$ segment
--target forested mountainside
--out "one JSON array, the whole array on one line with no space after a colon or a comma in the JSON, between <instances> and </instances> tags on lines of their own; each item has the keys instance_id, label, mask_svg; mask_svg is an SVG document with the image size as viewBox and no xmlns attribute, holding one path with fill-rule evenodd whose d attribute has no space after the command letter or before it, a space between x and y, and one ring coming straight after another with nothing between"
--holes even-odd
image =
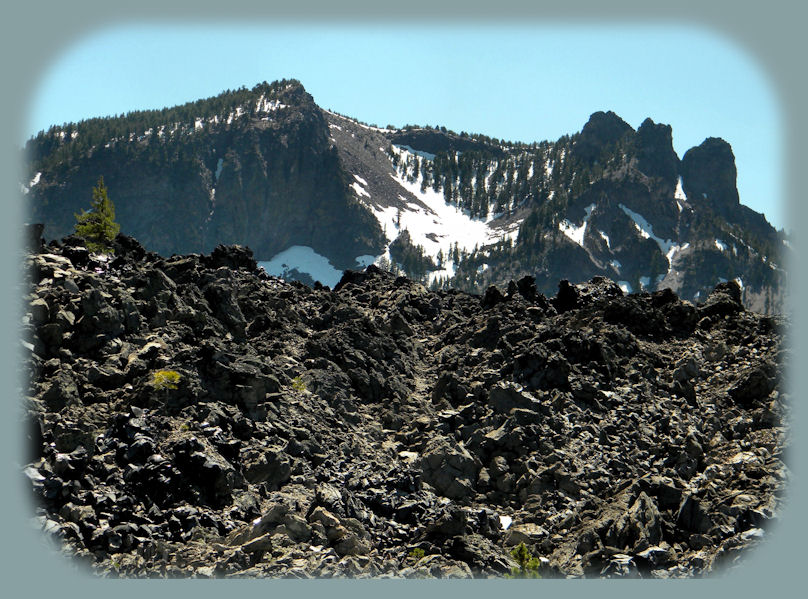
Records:
<instances>
[{"instance_id":1,"label":"forested mountainside","mask_svg":"<svg viewBox=\"0 0 808 599\"><path fill-rule=\"evenodd\" d=\"M46 224L45 235L58 237L70 233L75 214L87 205L87 192L101 174L107 182L123 231L141 237L149 248L163 254L206 251L223 242L248 244L263 256L272 256L292 244L304 244L330 256L342 268L354 265L353 256L377 251L384 245L381 231L372 216L350 195L336 149L329 143L324 115L298 83L279 82L224 94L211 99L164 111L140 112L123 117L91 120L36 137L28 146L32 162L41 176L31 191L33 219Z\"/></svg>"},{"instance_id":2,"label":"forested mountainside","mask_svg":"<svg viewBox=\"0 0 808 599\"><path fill-rule=\"evenodd\" d=\"M91 188L101 174L106 179L123 230L160 254L207 252L220 243L248 245L259 259L286 277L335 285L343 269L359 267L373 261L437 288L451 287L479 293L489 286L530 274L544 293L553 293L560 279L581 282L596 276L610 277L627 293L670 288L685 299L701 302L719 281L737 280L746 307L762 312L781 312L788 285L783 266L789 243L762 216L739 202L734 157L729 143L711 137L679 158L673 149L671 127L646 119L636 130L612 112L595 112L579 132L553 141L518 143L436 127L379 128L320 108L297 80L285 80L229 92L182 106L56 126L30 140L26 147L29 172L24 188L33 221L44 223L47 238L59 238L71 232L77 213L87 206ZM303 258L303 249L320 259L324 269Z\"/></svg>"}]
</instances>

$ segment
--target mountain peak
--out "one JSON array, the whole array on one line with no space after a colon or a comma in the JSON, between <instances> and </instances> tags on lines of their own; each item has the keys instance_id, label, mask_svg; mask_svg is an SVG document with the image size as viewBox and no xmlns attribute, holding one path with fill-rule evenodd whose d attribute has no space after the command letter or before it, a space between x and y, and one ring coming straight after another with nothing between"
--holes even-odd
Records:
<instances>
[{"instance_id":1,"label":"mountain peak","mask_svg":"<svg viewBox=\"0 0 808 599\"><path fill-rule=\"evenodd\" d=\"M632 130L632 127L613 111L597 111L591 114L589 119L582 129L582 133L589 132L611 130L616 131L618 137L628 130Z\"/></svg>"},{"instance_id":2,"label":"mountain peak","mask_svg":"<svg viewBox=\"0 0 808 599\"><path fill-rule=\"evenodd\" d=\"M676 184L679 165L679 159L673 147L671 125L655 124L651 118L646 118L637 130L636 135L636 140L638 163L638 169L648 176L660 178L671 187L671 193Z\"/></svg>"},{"instance_id":3,"label":"mountain peak","mask_svg":"<svg viewBox=\"0 0 808 599\"><path fill-rule=\"evenodd\" d=\"M255 95L268 96L279 99L286 100L290 103L313 102L312 96L308 94L301 82L296 79L282 79L271 83L263 82L256 85L252 90Z\"/></svg>"},{"instance_id":4,"label":"mountain peak","mask_svg":"<svg viewBox=\"0 0 808 599\"><path fill-rule=\"evenodd\" d=\"M582 130L575 146L575 152L578 157L587 162L591 162L597 159L601 152L609 146L615 143L628 133L634 131L632 127L612 111L605 112L599 111L592 114Z\"/></svg>"},{"instance_id":5,"label":"mountain peak","mask_svg":"<svg viewBox=\"0 0 808 599\"><path fill-rule=\"evenodd\" d=\"M687 151L681 160L681 171L685 193L689 199L706 203L719 214L726 217L740 203L736 185L737 173L734 154L730 144L721 138L709 137L701 144Z\"/></svg>"}]
</instances>

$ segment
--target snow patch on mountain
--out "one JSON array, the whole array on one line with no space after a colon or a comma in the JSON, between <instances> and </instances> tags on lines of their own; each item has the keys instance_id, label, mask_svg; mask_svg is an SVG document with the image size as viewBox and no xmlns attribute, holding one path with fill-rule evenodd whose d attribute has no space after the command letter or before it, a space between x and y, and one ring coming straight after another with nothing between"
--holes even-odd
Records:
<instances>
[{"instance_id":1,"label":"snow patch on mountain","mask_svg":"<svg viewBox=\"0 0 808 599\"><path fill-rule=\"evenodd\" d=\"M377 256L369 255L363 255L357 257L355 259L360 268L365 268L370 265L374 263L378 258Z\"/></svg>"},{"instance_id":2,"label":"snow patch on mountain","mask_svg":"<svg viewBox=\"0 0 808 599\"><path fill-rule=\"evenodd\" d=\"M401 145L395 144L395 146L408 152L429 160L433 160L436 155L425 151L416 150L409 146L405 145Z\"/></svg>"},{"instance_id":3,"label":"snow patch on mountain","mask_svg":"<svg viewBox=\"0 0 808 599\"><path fill-rule=\"evenodd\" d=\"M456 273L456 269L454 264L451 260L442 265L442 268L428 273L427 284L432 284L434 281L444 279L452 279Z\"/></svg>"},{"instance_id":4,"label":"snow patch on mountain","mask_svg":"<svg viewBox=\"0 0 808 599\"><path fill-rule=\"evenodd\" d=\"M355 192L359 197L366 197L371 198L370 193L365 190L358 182L353 182L350 186Z\"/></svg>"},{"instance_id":5,"label":"snow patch on mountain","mask_svg":"<svg viewBox=\"0 0 808 599\"><path fill-rule=\"evenodd\" d=\"M677 183L676 189L674 194L674 198L678 200L687 201L686 195L683 189L683 184L681 175L679 177ZM681 204L676 203L679 205L681 212Z\"/></svg>"},{"instance_id":6,"label":"snow patch on mountain","mask_svg":"<svg viewBox=\"0 0 808 599\"><path fill-rule=\"evenodd\" d=\"M335 268L326 257L319 254L310 247L295 245L277 254L269 261L259 261L258 265L264 269L268 274L283 278L287 276L290 271L296 270L300 272L309 274L313 280L332 287L336 285L342 276L342 271Z\"/></svg>"},{"instance_id":7,"label":"snow patch on mountain","mask_svg":"<svg viewBox=\"0 0 808 599\"><path fill-rule=\"evenodd\" d=\"M690 246L689 242L681 246L677 245L673 245L666 254L666 257L669 263L669 271L671 267L672 269L672 264L673 258L676 253L686 249Z\"/></svg>"},{"instance_id":8,"label":"snow patch on mountain","mask_svg":"<svg viewBox=\"0 0 808 599\"><path fill-rule=\"evenodd\" d=\"M408 230L414 244L423 246L426 254L435 258L441 249L446 253L449 247L456 241L460 249L470 251L477 245L481 245L487 241L488 229L484 221L473 219L454 206L446 204L442 193L429 188L421 192L419 182L410 183L400 176L391 176L403 187L418 198L424 206L408 203L406 209L399 212L394 209L392 215L388 210L387 215L390 220L386 230L390 233L395 229Z\"/></svg>"},{"instance_id":9,"label":"snow patch on mountain","mask_svg":"<svg viewBox=\"0 0 808 599\"><path fill-rule=\"evenodd\" d=\"M715 240L715 244L716 248L723 252L728 250L728 245L723 242L722 240L716 239Z\"/></svg>"},{"instance_id":10,"label":"snow patch on mountain","mask_svg":"<svg viewBox=\"0 0 808 599\"><path fill-rule=\"evenodd\" d=\"M275 99L268 99L265 95L261 95L256 102L256 113L267 113L275 111L286 107L288 106Z\"/></svg>"},{"instance_id":11,"label":"snow patch on mountain","mask_svg":"<svg viewBox=\"0 0 808 599\"><path fill-rule=\"evenodd\" d=\"M408 181L405 176L399 173L390 174L391 178L404 189L415 197L417 203L402 195L398 197L407 206L403 209L392 206L382 207L368 203L368 208L374 213L388 240L393 241L403 229L408 231L413 244L422 246L426 255L435 259L441 250L445 257L456 243L459 250L470 253L477 248L504 240L515 240L518 233L518 223L512 223L506 228L495 226L495 218L492 214L484 220L471 217L468 212L446 202L442 192L436 192L431 186L421 191L421 180ZM393 149L404 161L415 155L403 147L393 145ZM433 272L433 276L454 276L454 266L447 265L443 270Z\"/></svg>"},{"instance_id":12,"label":"snow patch on mountain","mask_svg":"<svg viewBox=\"0 0 808 599\"><path fill-rule=\"evenodd\" d=\"M234 112L229 113L226 123L229 125L236 119L240 118L245 112L243 107L237 105Z\"/></svg>"},{"instance_id":13,"label":"snow patch on mountain","mask_svg":"<svg viewBox=\"0 0 808 599\"><path fill-rule=\"evenodd\" d=\"M585 209L586 214L581 225L577 226L566 219L565 219L558 224L559 228L567 237L580 246L584 248L584 237L586 229L591 213L595 206L594 202Z\"/></svg>"},{"instance_id":14,"label":"snow patch on mountain","mask_svg":"<svg viewBox=\"0 0 808 599\"><path fill-rule=\"evenodd\" d=\"M641 215L631 210L621 203L619 206L633 221L641 237L651 239L657 243L661 252L667 257L670 267L674 256L677 252L686 248L689 244L680 246L672 240L668 239L663 240L654 234L652 225Z\"/></svg>"},{"instance_id":15,"label":"snow patch on mountain","mask_svg":"<svg viewBox=\"0 0 808 599\"><path fill-rule=\"evenodd\" d=\"M687 202L687 197L683 189L683 184L681 175L679 176L674 194L674 198L676 201L677 211L681 213L684 208L685 202Z\"/></svg>"}]
</instances>

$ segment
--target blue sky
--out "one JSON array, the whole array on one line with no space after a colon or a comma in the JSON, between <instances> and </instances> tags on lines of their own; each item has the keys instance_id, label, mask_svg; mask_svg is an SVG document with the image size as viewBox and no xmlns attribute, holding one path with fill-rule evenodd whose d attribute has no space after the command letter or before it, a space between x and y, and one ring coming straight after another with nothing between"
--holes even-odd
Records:
<instances>
[{"instance_id":1,"label":"blue sky","mask_svg":"<svg viewBox=\"0 0 808 599\"><path fill-rule=\"evenodd\" d=\"M141 109L160 108L215 95L221 91L283 78L298 78L320 106L377 125L429 124L516 141L553 140L580 130L592 112L611 109L636 129L646 117L672 126L675 149L679 156L708 137L722 137L732 145L736 158L741 202L764 214L777 229L784 226L782 119L776 95L754 58L737 45L708 30L693 27L605 26L517 26L506 24L419 27L368 23L352 26L297 23L280 26L133 26L99 31L64 50L41 76L39 88L31 100L27 131L30 135L56 124Z\"/></svg>"}]
</instances>

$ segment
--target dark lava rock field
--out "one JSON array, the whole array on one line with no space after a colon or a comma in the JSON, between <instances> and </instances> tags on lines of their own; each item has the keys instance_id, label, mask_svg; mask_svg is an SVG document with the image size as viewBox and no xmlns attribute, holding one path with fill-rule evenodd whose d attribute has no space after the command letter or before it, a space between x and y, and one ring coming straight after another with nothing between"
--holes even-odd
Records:
<instances>
[{"instance_id":1,"label":"dark lava rock field","mask_svg":"<svg viewBox=\"0 0 808 599\"><path fill-rule=\"evenodd\" d=\"M24 406L30 427L24 474L30 482L32 522L58 543L64 556L105 577L502 577L516 565L510 550L522 543L538 559L543 577L681 578L707 575L754 559L754 547L766 544L789 484L784 454L787 443L788 404L781 382L790 351L783 347L784 319L745 311L735 282L720 284L702 305L681 301L670 291L626 295L607 278L573 286L562 280L555 298L539 294L531 277L477 296L451 291L430 292L420 284L371 267L363 272L348 271L335 289L286 282L266 275L246 248L220 246L209 255L162 257L144 250L136 240L118 235L113 257L95 257L75 237L37 247L26 256Z\"/></svg>"}]
</instances>

